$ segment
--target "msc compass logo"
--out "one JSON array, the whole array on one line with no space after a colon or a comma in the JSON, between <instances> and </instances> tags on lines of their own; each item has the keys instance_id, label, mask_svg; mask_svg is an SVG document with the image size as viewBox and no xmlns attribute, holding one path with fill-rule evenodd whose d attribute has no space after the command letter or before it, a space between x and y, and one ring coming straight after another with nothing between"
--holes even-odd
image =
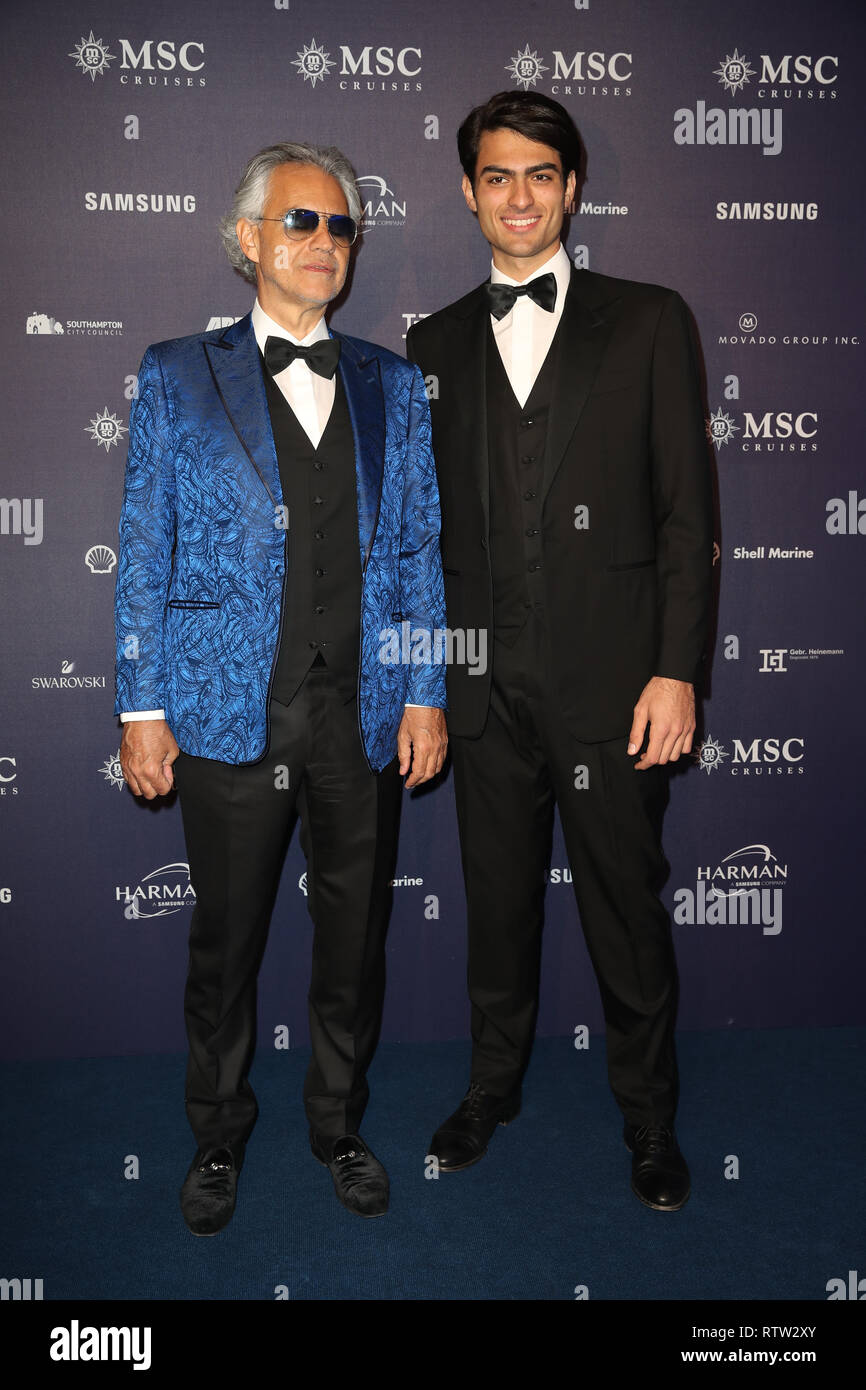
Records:
<instances>
[{"instance_id":1,"label":"msc compass logo","mask_svg":"<svg viewBox=\"0 0 866 1390\"><path fill-rule=\"evenodd\" d=\"M727 55L713 73L719 77L720 82L732 96L738 91L743 89L745 85L755 73L755 69L750 66L745 56L740 54L735 47L734 55Z\"/></svg>"},{"instance_id":2,"label":"msc compass logo","mask_svg":"<svg viewBox=\"0 0 866 1390\"><path fill-rule=\"evenodd\" d=\"M128 432L127 427L123 425L118 417L109 411L107 407L102 412L92 419L89 427L85 427L85 432L89 433L96 443L105 447L106 452L118 444L122 434Z\"/></svg>"},{"instance_id":3,"label":"msc compass logo","mask_svg":"<svg viewBox=\"0 0 866 1390\"><path fill-rule=\"evenodd\" d=\"M709 735L699 746L693 756L699 767L709 775L714 771L721 768L723 760L731 757L719 742L717 742Z\"/></svg>"},{"instance_id":4,"label":"msc compass logo","mask_svg":"<svg viewBox=\"0 0 866 1390\"><path fill-rule=\"evenodd\" d=\"M107 46L101 38L95 38L92 28L89 37L81 39L72 52L68 56L76 59L76 66L80 68L82 72L89 75L94 83L97 75L103 75L107 70L110 63L115 60L116 56L110 53Z\"/></svg>"},{"instance_id":5,"label":"msc compass logo","mask_svg":"<svg viewBox=\"0 0 866 1390\"><path fill-rule=\"evenodd\" d=\"M522 87L524 91L528 91L530 87L535 85L544 72L549 70L548 66L544 65L537 51L530 51L530 47L527 43L524 50L519 51L517 55L511 58L505 69L512 78L514 82Z\"/></svg>"},{"instance_id":6,"label":"msc compass logo","mask_svg":"<svg viewBox=\"0 0 866 1390\"><path fill-rule=\"evenodd\" d=\"M307 873L305 870L301 875L298 881L298 887L303 893L305 897L308 895L308 884Z\"/></svg>"},{"instance_id":7,"label":"msc compass logo","mask_svg":"<svg viewBox=\"0 0 866 1390\"><path fill-rule=\"evenodd\" d=\"M363 200L362 215L362 223L364 230L378 226L404 226L406 219L406 203L398 201L393 191L382 177L377 175L360 176L356 181Z\"/></svg>"},{"instance_id":8,"label":"msc compass logo","mask_svg":"<svg viewBox=\"0 0 866 1390\"><path fill-rule=\"evenodd\" d=\"M304 46L302 50L297 50L297 59L291 61L305 81L309 81L313 87L329 75L329 70L336 65L327 52L316 44L315 37L310 44Z\"/></svg>"},{"instance_id":9,"label":"msc compass logo","mask_svg":"<svg viewBox=\"0 0 866 1390\"><path fill-rule=\"evenodd\" d=\"M125 785L119 757L119 747L113 756L107 759L99 770L111 787L122 790Z\"/></svg>"},{"instance_id":10,"label":"msc compass logo","mask_svg":"<svg viewBox=\"0 0 866 1390\"><path fill-rule=\"evenodd\" d=\"M713 412L706 422L707 438L716 445L726 445L733 437L734 433L739 432L739 428L734 422L733 418L729 414L725 414L720 406L717 411Z\"/></svg>"}]
</instances>

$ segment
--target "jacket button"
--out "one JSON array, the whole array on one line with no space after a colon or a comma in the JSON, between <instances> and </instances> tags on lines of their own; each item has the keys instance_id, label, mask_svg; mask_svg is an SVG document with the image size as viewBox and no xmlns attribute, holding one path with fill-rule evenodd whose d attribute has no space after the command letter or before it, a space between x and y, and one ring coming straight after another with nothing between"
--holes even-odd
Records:
<instances>
[{"instance_id":1,"label":"jacket button","mask_svg":"<svg viewBox=\"0 0 866 1390\"><path fill-rule=\"evenodd\" d=\"M319 540L323 540L325 538L325 534L322 530L318 530L314 533L315 539Z\"/></svg>"},{"instance_id":2,"label":"jacket button","mask_svg":"<svg viewBox=\"0 0 866 1390\"><path fill-rule=\"evenodd\" d=\"M487 541L485 537L481 537L481 545L482 549L487 550Z\"/></svg>"},{"instance_id":3,"label":"jacket button","mask_svg":"<svg viewBox=\"0 0 866 1390\"><path fill-rule=\"evenodd\" d=\"M312 499L314 505L322 505L324 501L322 497L317 495Z\"/></svg>"},{"instance_id":4,"label":"jacket button","mask_svg":"<svg viewBox=\"0 0 866 1390\"><path fill-rule=\"evenodd\" d=\"M325 570L321 568L316 568L315 573L315 577L323 577L325 574Z\"/></svg>"}]
</instances>

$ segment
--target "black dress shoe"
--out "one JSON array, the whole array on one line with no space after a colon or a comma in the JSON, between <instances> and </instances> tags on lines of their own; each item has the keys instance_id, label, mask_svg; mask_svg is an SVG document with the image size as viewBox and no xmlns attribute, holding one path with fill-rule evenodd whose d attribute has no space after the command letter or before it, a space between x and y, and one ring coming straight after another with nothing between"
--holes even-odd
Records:
<instances>
[{"instance_id":1,"label":"black dress shoe","mask_svg":"<svg viewBox=\"0 0 866 1390\"><path fill-rule=\"evenodd\" d=\"M519 1114L521 1099L520 1089L505 1097L488 1094L478 1083L473 1082L459 1107L434 1134L429 1153L437 1159L441 1172L457 1171L477 1163L486 1153L488 1144L497 1126L509 1124Z\"/></svg>"},{"instance_id":2,"label":"black dress shoe","mask_svg":"<svg viewBox=\"0 0 866 1390\"><path fill-rule=\"evenodd\" d=\"M213 1236L228 1224L235 1210L237 1182L242 1160L227 1145L205 1151L199 1148L189 1169L180 1193L181 1209L188 1228L195 1236Z\"/></svg>"},{"instance_id":3,"label":"black dress shoe","mask_svg":"<svg viewBox=\"0 0 866 1390\"><path fill-rule=\"evenodd\" d=\"M384 1168L358 1135L346 1135L336 1141L319 1137L311 1137L311 1148L315 1157L330 1170L338 1198L347 1209L363 1217L376 1217L387 1213L389 1197L389 1178Z\"/></svg>"},{"instance_id":4,"label":"black dress shoe","mask_svg":"<svg viewBox=\"0 0 866 1390\"><path fill-rule=\"evenodd\" d=\"M673 1130L660 1125L633 1126L626 1123L624 1133L625 1144L633 1155L631 1187L636 1196L645 1204L657 1210L672 1211L680 1209L688 1199L690 1192L690 1179L688 1167L679 1147Z\"/></svg>"}]
</instances>

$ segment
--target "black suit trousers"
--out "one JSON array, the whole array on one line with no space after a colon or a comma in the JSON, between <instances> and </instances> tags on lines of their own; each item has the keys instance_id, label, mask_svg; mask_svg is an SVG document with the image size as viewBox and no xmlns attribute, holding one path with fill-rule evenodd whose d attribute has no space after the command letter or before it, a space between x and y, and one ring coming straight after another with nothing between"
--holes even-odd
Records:
<instances>
[{"instance_id":1,"label":"black suit trousers","mask_svg":"<svg viewBox=\"0 0 866 1390\"><path fill-rule=\"evenodd\" d=\"M677 980L669 916L658 895L668 869L659 842L667 793L667 769L658 767L638 772L626 751L627 737L601 743L580 743L570 732L560 710L543 615L535 609L513 645L493 642L491 706L481 737L451 739L462 856L468 906L468 969L473 1047L471 1077L493 1095L504 1095L520 1085L530 1056L537 1016L546 868L550 861L554 805L558 806L584 936L601 993L606 1026L608 1076L625 1119L636 1125L673 1122L678 1088L674 1038Z\"/></svg>"},{"instance_id":2,"label":"black suit trousers","mask_svg":"<svg viewBox=\"0 0 866 1390\"><path fill-rule=\"evenodd\" d=\"M185 1012L189 1049L185 1107L198 1144L204 1149L222 1143L243 1147L257 1118L257 1102L248 1077L255 1047L257 979L285 855L296 815L300 817L302 846L307 858L307 905L315 927L309 1005L312 1056L303 1092L311 1133L330 1140L358 1131L369 1094L366 1075L378 1038L385 987L385 942L393 876L401 789L396 759L380 774L371 773L362 752L355 699L346 702L324 666L314 666L288 706L271 701L271 745L262 762L239 766L180 754L175 769L196 904L191 922Z\"/></svg>"}]
</instances>

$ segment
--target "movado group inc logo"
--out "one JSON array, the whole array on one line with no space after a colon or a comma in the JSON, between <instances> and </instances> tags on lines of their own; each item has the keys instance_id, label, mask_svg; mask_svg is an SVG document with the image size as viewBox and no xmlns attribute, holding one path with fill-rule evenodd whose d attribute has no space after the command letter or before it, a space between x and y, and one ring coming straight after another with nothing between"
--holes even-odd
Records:
<instances>
[{"instance_id":1,"label":"movado group inc logo","mask_svg":"<svg viewBox=\"0 0 866 1390\"><path fill-rule=\"evenodd\" d=\"M798 332L780 331L776 325L771 325L770 329L760 328L757 314L753 311L746 311L740 315L737 324L738 332L718 335L717 341L719 345L751 346L834 347L856 347L860 345L859 333L844 332L816 333L810 330L811 324L797 324Z\"/></svg>"},{"instance_id":2,"label":"movado group inc logo","mask_svg":"<svg viewBox=\"0 0 866 1390\"><path fill-rule=\"evenodd\" d=\"M511 57L504 68L514 84L524 90L537 89L539 83L554 96L631 96L632 53L576 50L570 56L563 50L553 50L550 55L542 54L528 42Z\"/></svg>"},{"instance_id":3,"label":"movado group inc logo","mask_svg":"<svg viewBox=\"0 0 866 1390\"><path fill-rule=\"evenodd\" d=\"M99 446L104 446L108 453L113 446L117 446L123 434L128 433L128 429L114 413L109 412L108 407L91 419L90 425L84 429Z\"/></svg>"},{"instance_id":4,"label":"movado group inc logo","mask_svg":"<svg viewBox=\"0 0 866 1390\"><path fill-rule=\"evenodd\" d=\"M206 80L202 73L204 66L204 44L198 41L160 38L117 39L118 53L112 52L107 41L95 36L92 28L88 35L80 39L68 56L75 60L75 66L95 84L97 77L108 75L116 77L120 85L139 88L148 87L196 88L205 86Z\"/></svg>"},{"instance_id":5,"label":"movado group inc logo","mask_svg":"<svg viewBox=\"0 0 866 1390\"><path fill-rule=\"evenodd\" d=\"M314 38L296 51L296 56L291 62L300 77L314 89L332 76L337 76L337 88L344 92L370 91L403 93L421 91L422 53L419 47L412 45L381 45L374 48L372 44L353 48L345 44L328 49Z\"/></svg>"}]
</instances>

